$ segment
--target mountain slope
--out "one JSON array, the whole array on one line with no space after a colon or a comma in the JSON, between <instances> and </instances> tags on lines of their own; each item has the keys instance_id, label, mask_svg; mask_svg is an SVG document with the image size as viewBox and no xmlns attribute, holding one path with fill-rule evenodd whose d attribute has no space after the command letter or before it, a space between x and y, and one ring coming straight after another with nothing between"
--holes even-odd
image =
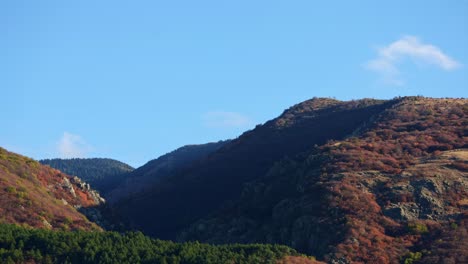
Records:
<instances>
[{"instance_id":1,"label":"mountain slope","mask_svg":"<svg viewBox=\"0 0 468 264\"><path fill-rule=\"evenodd\" d=\"M468 237L458 234L467 234L468 196L468 99L432 99L417 97L400 99L357 130L344 140L330 141L293 158L286 158L272 166L268 173L244 186L241 198L234 203L200 220L180 234L179 240L198 240L212 243L251 242L282 243L332 262L339 263L362 262L396 263L403 259L423 258L421 263L466 263L468 259Z\"/></svg>"},{"instance_id":2,"label":"mountain slope","mask_svg":"<svg viewBox=\"0 0 468 264\"><path fill-rule=\"evenodd\" d=\"M133 193L141 192L153 185L163 178L167 177L179 170L189 167L194 162L204 158L213 152L214 152L229 142L229 140L210 143L184 146L162 156L156 159L150 161L127 175L125 180L118 186L114 188L106 197L109 202L117 201Z\"/></svg>"},{"instance_id":3,"label":"mountain slope","mask_svg":"<svg viewBox=\"0 0 468 264\"><path fill-rule=\"evenodd\" d=\"M134 168L122 162L116 160L104 158L88 158L84 159L80 158L75 158L71 159L46 159L38 161L43 164L59 170L70 175L78 176L78 177L87 182L95 189L104 194L114 188L125 179L127 173L131 172Z\"/></svg>"},{"instance_id":4,"label":"mountain slope","mask_svg":"<svg viewBox=\"0 0 468 264\"><path fill-rule=\"evenodd\" d=\"M419 97L406 97L386 101L366 100L344 102L328 99L313 99L292 107L279 117L240 136L209 156L175 175L161 181L150 190L133 196L118 203L116 208L126 215L134 226L156 236L217 243L248 242L281 243L333 263L371 262L392 263L421 259L427 263L454 262L465 263L468 257L467 246L468 238L457 234L466 234L468 171L468 99L434 99Z\"/></svg>"},{"instance_id":5,"label":"mountain slope","mask_svg":"<svg viewBox=\"0 0 468 264\"><path fill-rule=\"evenodd\" d=\"M195 163L184 170L168 178L163 179L150 190L130 197L117 203L115 207L125 216L134 227L152 235L162 238L175 238L178 233L196 221L214 212L229 203L239 198L245 183L252 181L264 175L275 162L286 156L294 156L313 147L322 144L331 139L340 139L351 133L385 109L396 103L396 101L368 100L349 102L341 102L336 100L315 98L292 107L286 111L278 118L245 133L237 139L233 140L206 158Z\"/></svg>"},{"instance_id":6,"label":"mountain slope","mask_svg":"<svg viewBox=\"0 0 468 264\"><path fill-rule=\"evenodd\" d=\"M58 229L77 229L96 230L100 228L88 221L86 217L77 210L79 208L96 206L104 202L97 192L89 188L89 185L83 182L79 178L69 176L55 169L42 165L38 162L31 159L8 151L0 147L0 223L14 223L27 226Z\"/></svg>"}]
</instances>

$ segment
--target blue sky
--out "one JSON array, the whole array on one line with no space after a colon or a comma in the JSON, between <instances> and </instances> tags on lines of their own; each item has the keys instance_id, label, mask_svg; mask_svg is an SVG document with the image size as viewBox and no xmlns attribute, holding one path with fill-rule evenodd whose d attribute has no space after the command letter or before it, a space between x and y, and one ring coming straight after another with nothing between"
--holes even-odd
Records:
<instances>
[{"instance_id":1,"label":"blue sky","mask_svg":"<svg viewBox=\"0 0 468 264\"><path fill-rule=\"evenodd\" d=\"M7 0L0 2L0 84L2 109L1 113L0 146L37 159L56 157L106 157L115 158L136 166L185 144L202 143L236 137L244 131L279 115L285 108L315 96L346 100L366 97L389 98L400 95L421 95L433 97L468 97L468 1L176 1L33 1Z\"/></svg>"}]
</instances>

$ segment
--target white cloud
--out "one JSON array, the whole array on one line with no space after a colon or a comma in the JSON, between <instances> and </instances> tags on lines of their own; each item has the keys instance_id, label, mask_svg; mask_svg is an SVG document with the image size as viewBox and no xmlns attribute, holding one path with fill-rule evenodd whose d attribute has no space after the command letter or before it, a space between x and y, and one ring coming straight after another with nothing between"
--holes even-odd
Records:
<instances>
[{"instance_id":1,"label":"white cloud","mask_svg":"<svg viewBox=\"0 0 468 264\"><path fill-rule=\"evenodd\" d=\"M202 116L205 125L209 127L226 128L242 127L246 127L252 125L253 123L251 119L239 113L234 112L218 111L214 111L206 113Z\"/></svg>"},{"instance_id":2,"label":"white cloud","mask_svg":"<svg viewBox=\"0 0 468 264\"><path fill-rule=\"evenodd\" d=\"M68 132L64 132L63 136L62 136L57 145L57 150L60 158L80 158L84 157L94 148L85 141L78 135L72 134Z\"/></svg>"},{"instance_id":3,"label":"white cloud","mask_svg":"<svg viewBox=\"0 0 468 264\"><path fill-rule=\"evenodd\" d=\"M444 53L437 47L433 45L424 43L414 36L404 36L404 37L382 48L378 49L378 55L376 59L371 60L366 63L366 68L374 71L382 75L383 80L390 84L399 85L403 85L404 81L400 77L401 72L399 70L397 66L408 59L419 65L432 65L447 71L453 70L459 68L461 64Z\"/></svg>"}]
</instances>

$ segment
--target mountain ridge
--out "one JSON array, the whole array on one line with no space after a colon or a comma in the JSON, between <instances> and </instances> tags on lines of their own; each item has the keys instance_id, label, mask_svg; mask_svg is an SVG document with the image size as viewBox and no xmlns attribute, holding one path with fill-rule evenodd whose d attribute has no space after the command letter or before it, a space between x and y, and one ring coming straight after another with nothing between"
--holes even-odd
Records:
<instances>
[{"instance_id":1,"label":"mountain ridge","mask_svg":"<svg viewBox=\"0 0 468 264\"><path fill-rule=\"evenodd\" d=\"M245 186L242 199L236 204L193 224L191 228L181 233L180 241L197 240L213 243L252 241L272 243L282 243L325 260L346 263L356 261L389 263L415 254L408 250L417 250L426 263L439 263L444 259L457 259L461 264L467 255L462 248L468 244L467 239L459 239L457 243L450 243L446 236L439 244L446 243L445 252L459 252L458 257L432 253L427 248L433 248L442 234L450 234L453 227L466 234L467 209L466 205L468 180L467 100L463 99L430 99L419 97L402 98L404 99L383 112L361 130L360 135L329 142L293 159L285 159L274 166L266 176Z\"/></svg>"},{"instance_id":2,"label":"mountain ridge","mask_svg":"<svg viewBox=\"0 0 468 264\"><path fill-rule=\"evenodd\" d=\"M333 99L312 99L288 108L277 118L246 132L205 159L145 192L117 204L117 208L132 219L134 226L154 236L168 238L177 238L181 241L198 240L213 243L253 242L282 243L330 262L342 263L378 261L388 263L421 254L428 263L437 263L443 256L432 254L427 250L441 234L450 234L450 225L466 231L465 218L467 209L462 204L467 195L462 186L466 186L466 160L453 155L454 150L463 157L467 146L467 99L434 99L416 96L382 100L366 99L341 102ZM446 177L447 186L438 178L432 179L431 172L438 172ZM451 244L451 250L461 250L459 245ZM462 259L467 254L459 254Z\"/></svg>"},{"instance_id":3,"label":"mountain ridge","mask_svg":"<svg viewBox=\"0 0 468 264\"><path fill-rule=\"evenodd\" d=\"M134 193L143 191L149 186L153 185L163 178L168 177L175 173L177 171L191 166L195 162L209 155L223 146L231 140L224 140L226 141L221 141L202 144L196 144L186 145L165 154L155 159L149 161L145 164L126 175L126 179L110 191L107 196L110 203L124 198Z\"/></svg>"},{"instance_id":4,"label":"mountain ridge","mask_svg":"<svg viewBox=\"0 0 468 264\"><path fill-rule=\"evenodd\" d=\"M148 233L164 238L175 238L173 231L187 224L213 209L218 208L225 202L235 198L241 190L243 183L253 179L258 175L264 174L275 161L283 156L294 155L316 145L325 143L327 139L343 137L350 133L359 125L373 115L384 109L385 105L395 103L379 100L365 100L354 103L355 107L348 111L349 105L332 99L320 99L316 98L295 106L289 111L285 111L280 117L246 132L221 148L215 153L186 170L160 183L138 197L131 197L117 205L124 215L131 216L130 222L134 224L136 229L151 225L153 217L158 218L160 225L154 231L143 228ZM145 213L159 207L158 212L165 212L164 215L149 215ZM291 110L295 111L299 106L310 109L306 111L299 108L297 115L289 116ZM172 201L170 207L166 207L166 200L169 196ZM304 118L312 113L321 113L311 118ZM327 134L316 132L320 129L328 130ZM294 125L288 126L283 124L282 119ZM175 213L172 208L180 208ZM154 195L162 195L158 199ZM148 201L148 205L144 205L144 201ZM136 207L132 201L139 204ZM216 175L223 175L222 179Z\"/></svg>"}]
</instances>

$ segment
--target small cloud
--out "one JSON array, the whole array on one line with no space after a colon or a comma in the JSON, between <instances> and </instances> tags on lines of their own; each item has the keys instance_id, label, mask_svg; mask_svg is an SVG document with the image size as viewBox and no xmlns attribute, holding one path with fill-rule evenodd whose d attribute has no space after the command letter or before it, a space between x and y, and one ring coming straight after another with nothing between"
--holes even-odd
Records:
<instances>
[{"instance_id":1,"label":"small cloud","mask_svg":"<svg viewBox=\"0 0 468 264\"><path fill-rule=\"evenodd\" d=\"M209 127L224 128L233 128L246 127L252 125L253 121L249 118L239 113L234 112L216 111L205 113L202 117L205 125Z\"/></svg>"},{"instance_id":2,"label":"small cloud","mask_svg":"<svg viewBox=\"0 0 468 264\"><path fill-rule=\"evenodd\" d=\"M378 54L377 58L369 61L365 65L367 69L374 71L382 75L383 80L388 83L394 85L403 85L404 81L400 77L400 72L397 66L406 59L410 59L418 65L432 65L447 71L453 70L459 68L461 64L444 53L437 47L433 45L421 42L416 36L405 36L404 37L382 48L378 49Z\"/></svg>"},{"instance_id":3,"label":"small cloud","mask_svg":"<svg viewBox=\"0 0 468 264\"><path fill-rule=\"evenodd\" d=\"M85 157L90 151L94 148L86 142L78 135L72 134L68 132L64 132L63 136L62 136L57 145L57 150L60 158L80 158Z\"/></svg>"}]
</instances>

